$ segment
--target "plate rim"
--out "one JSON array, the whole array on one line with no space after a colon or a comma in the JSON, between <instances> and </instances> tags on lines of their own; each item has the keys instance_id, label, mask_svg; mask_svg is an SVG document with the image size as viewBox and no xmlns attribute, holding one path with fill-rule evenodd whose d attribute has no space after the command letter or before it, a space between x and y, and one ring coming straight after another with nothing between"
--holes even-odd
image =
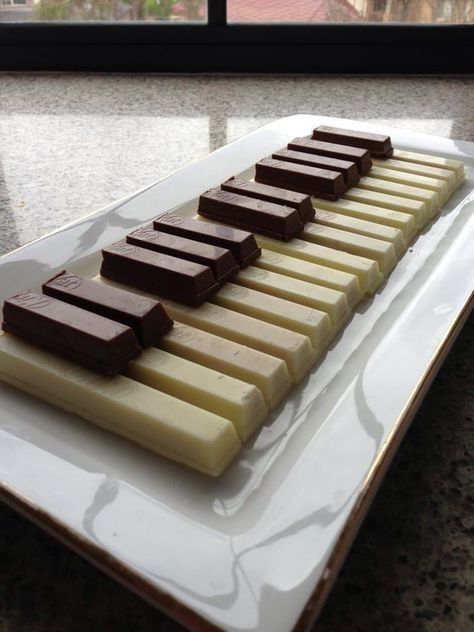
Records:
<instances>
[{"instance_id":1,"label":"plate rim","mask_svg":"<svg viewBox=\"0 0 474 632\"><path fill-rule=\"evenodd\" d=\"M358 533L382 482L416 414L446 358L474 308L474 291L458 313L452 325L440 343L422 377L414 388L406 405L396 422L362 484L355 504L346 522L339 535L325 566L322 576L306 604L294 628L295 632L302 632L308 629L316 620L323 607L338 576L343 564Z\"/></svg>"}]
</instances>

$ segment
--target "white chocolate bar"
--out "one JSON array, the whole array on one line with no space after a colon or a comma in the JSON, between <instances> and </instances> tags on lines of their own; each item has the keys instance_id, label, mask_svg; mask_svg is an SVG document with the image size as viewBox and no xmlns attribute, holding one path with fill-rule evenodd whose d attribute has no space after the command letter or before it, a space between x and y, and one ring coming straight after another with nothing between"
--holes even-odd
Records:
<instances>
[{"instance_id":1,"label":"white chocolate bar","mask_svg":"<svg viewBox=\"0 0 474 632\"><path fill-rule=\"evenodd\" d=\"M456 179L456 183L459 184L463 181L465 174L464 165L462 161L424 154L398 149L394 149L393 155L393 159L417 163L429 166L452 170L455 172Z\"/></svg>"},{"instance_id":2,"label":"white chocolate bar","mask_svg":"<svg viewBox=\"0 0 474 632\"><path fill-rule=\"evenodd\" d=\"M429 218L431 219L439 212L441 204L437 193L426 189L411 186L371 177L366 176L361 178L357 186L361 188L397 196L421 201L425 203L427 208Z\"/></svg>"},{"instance_id":3,"label":"white chocolate bar","mask_svg":"<svg viewBox=\"0 0 474 632\"><path fill-rule=\"evenodd\" d=\"M320 310L328 314L334 328L338 331L350 316L350 309L345 294L336 290L312 284L280 274L252 266L249 266L239 272L235 279L236 283L273 296L287 299L290 303L290 310L294 303L309 307L315 310Z\"/></svg>"},{"instance_id":4,"label":"white chocolate bar","mask_svg":"<svg viewBox=\"0 0 474 632\"><path fill-rule=\"evenodd\" d=\"M334 228L315 223L308 222L305 226L304 232L300 233L302 238L316 244L336 249L340 249L351 254L361 256L375 260L378 264L381 272L386 276L391 272L397 263L397 259L393 245L389 242Z\"/></svg>"},{"instance_id":5,"label":"white chocolate bar","mask_svg":"<svg viewBox=\"0 0 474 632\"><path fill-rule=\"evenodd\" d=\"M205 303L198 308L185 306L172 301L159 298L172 318L240 343L285 360L289 370L296 382L302 379L320 355L320 351L313 348L308 337L292 331L210 303Z\"/></svg>"},{"instance_id":6,"label":"white chocolate bar","mask_svg":"<svg viewBox=\"0 0 474 632\"><path fill-rule=\"evenodd\" d=\"M260 390L267 405L272 409L283 399L291 387L293 382L285 362L278 358L185 324L175 321L173 328L160 339L158 346L167 351L254 385Z\"/></svg>"},{"instance_id":7,"label":"white chocolate bar","mask_svg":"<svg viewBox=\"0 0 474 632\"><path fill-rule=\"evenodd\" d=\"M317 256L314 250L310 255L307 249L303 256L294 254L293 253L307 247L305 241L298 239L293 239L289 242L290 248L286 249L284 244L278 239L274 239L255 233L255 238L260 248L264 248L292 256L297 256L301 259L305 259L313 263L317 263L358 275L361 288L364 293L369 294L375 291L383 281L384 276L381 274L376 261L371 261L369 265L369 260L352 259L348 252L343 251L337 247L334 249L321 249ZM216 224L220 223L197 214L194 218L204 222L210 222ZM365 272L368 272L371 279L367 279ZM373 268L374 264L378 269Z\"/></svg>"},{"instance_id":8,"label":"white chocolate bar","mask_svg":"<svg viewBox=\"0 0 474 632\"><path fill-rule=\"evenodd\" d=\"M4 334L0 336L0 378L12 385L66 410L70 411L108 430L128 438L157 453L216 477L225 469L240 449L241 444L234 426L231 421L121 375L106 377L78 366L60 357L46 352L12 335Z\"/></svg>"},{"instance_id":9,"label":"white chocolate bar","mask_svg":"<svg viewBox=\"0 0 474 632\"><path fill-rule=\"evenodd\" d=\"M284 360L241 344L174 320L174 325L171 330L161 337L157 346L169 352L257 386L261 391L268 406L273 409L286 394L292 385L292 379ZM120 287L125 287L97 275L93 280ZM134 291L139 294L146 293L127 287L128 291Z\"/></svg>"},{"instance_id":10,"label":"white chocolate bar","mask_svg":"<svg viewBox=\"0 0 474 632\"><path fill-rule=\"evenodd\" d=\"M261 392L257 387L209 368L174 355L160 349L151 348L144 351L138 359L130 364L124 372L126 376L203 409L230 420L234 425L241 441L245 441L265 419L268 411Z\"/></svg>"},{"instance_id":11,"label":"white chocolate bar","mask_svg":"<svg viewBox=\"0 0 474 632\"><path fill-rule=\"evenodd\" d=\"M328 345L334 334L333 327L329 315L324 311L320 311L295 302L290 302L292 297L279 298L275 295L258 291L232 283L226 283L213 298L212 302L224 307L238 311L253 317L261 319L308 336L314 348L322 350ZM266 271L255 268L259 272L266 273ZM236 280L242 276L240 272Z\"/></svg>"},{"instance_id":12,"label":"white chocolate bar","mask_svg":"<svg viewBox=\"0 0 474 632\"><path fill-rule=\"evenodd\" d=\"M402 231L406 243L409 244L416 234L415 222L414 217L410 214L352 201L345 199L340 199L334 202L323 200L317 200L313 199L314 204L318 211L322 209L351 217L357 218L397 228Z\"/></svg>"},{"instance_id":13,"label":"white chocolate bar","mask_svg":"<svg viewBox=\"0 0 474 632\"><path fill-rule=\"evenodd\" d=\"M262 255L252 264L257 267L272 271L281 274L308 282L313 283L341 291L346 295L350 307L353 308L362 298L362 294L357 276L352 274L303 260L299 258L291 257L274 252L262 248Z\"/></svg>"},{"instance_id":14,"label":"white chocolate bar","mask_svg":"<svg viewBox=\"0 0 474 632\"><path fill-rule=\"evenodd\" d=\"M372 221L364 220L346 215L324 210L318 208L316 212L316 223L366 236L391 242L395 250L396 255L399 259L406 250L406 245L402 230Z\"/></svg>"},{"instance_id":15,"label":"white chocolate bar","mask_svg":"<svg viewBox=\"0 0 474 632\"><path fill-rule=\"evenodd\" d=\"M451 194L456 186L456 174L452 170L414 163L403 160L397 160L391 158L382 160L373 159L373 165L387 169L393 169L395 170L443 180L447 182L449 195Z\"/></svg>"},{"instance_id":16,"label":"white chocolate bar","mask_svg":"<svg viewBox=\"0 0 474 632\"><path fill-rule=\"evenodd\" d=\"M255 235L257 242L260 247L292 257L323 265L354 274L358 277L361 290L364 294L373 293L382 283L384 278L376 261L350 254L341 250L329 248L298 239L292 239L289 243L259 235Z\"/></svg>"},{"instance_id":17,"label":"white chocolate bar","mask_svg":"<svg viewBox=\"0 0 474 632\"><path fill-rule=\"evenodd\" d=\"M384 167L373 166L370 171L370 177L395 182L429 190L436 192L439 198L440 204L444 204L450 196L447 182L444 180L396 170L383 168Z\"/></svg>"},{"instance_id":18,"label":"white chocolate bar","mask_svg":"<svg viewBox=\"0 0 474 632\"><path fill-rule=\"evenodd\" d=\"M420 229L426 224L429 218L427 207L425 203L417 200L412 200L404 198L373 191L352 187L344 194L343 198L366 204L383 207L387 209L411 214L414 217L416 229Z\"/></svg>"},{"instance_id":19,"label":"white chocolate bar","mask_svg":"<svg viewBox=\"0 0 474 632\"><path fill-rule=\"evenodd\" d=\"M296 382L302 378L318 358L320 351L313 348L308 337L292 331L210 303L204 303L198 307L187 306L165 298L122 285L100 277L101 282L159 300L172 318L198 328L280 358L285 361L291 374Z\"/></svg>"}]
</instances>

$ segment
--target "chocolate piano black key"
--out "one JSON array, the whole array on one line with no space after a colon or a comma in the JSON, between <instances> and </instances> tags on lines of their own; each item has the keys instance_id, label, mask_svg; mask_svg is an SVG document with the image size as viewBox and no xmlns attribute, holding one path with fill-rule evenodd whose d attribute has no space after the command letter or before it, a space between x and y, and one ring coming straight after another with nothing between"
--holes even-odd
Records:
<instances>
[{"instance_id":1,"label":"chocolate piano black key","mask_svg":"<svg viewBox=\"0 0 474 632\"><path fill-rule=\"evenodd\" d=\"M127 242L143 248L148 248L152 250L198 263L210 267L217 282L221 285L235 276L239 269L230 250L198 241L173 235L160 231L156 231L152 228L144 227L132 232L126 238Z\"/></svg>"},{"instance_id":2,"label":"chocolate piano black key","mask_svg":"<svg viewBox=\"0 0 474 632\"><path fill-rule=\"evenodd\" d=\"M44 295L32 290L26 290L5 301L3 309L3 319L2 328L7 332L20 336L28 341L49 351L59 354L88 368L107 375L114 374L122 370L133 360L139 356L141 349L132 329L122 324L75 306Z\"/></svg>"},{"instance_id":3,"label":"chocolate piano black key","mask_svg":"<svg viewBox=\"0 0 474 632\"><path fill-rule=\"evenodd\" d=\"M159 302L128 291L108 286L80 276L63 271L42 285L43 293L52 297L77 306L128 326L132 328L141 345L145 347L153 345L173 326L173 321Z\"/></svg>"},{"instance_id":4,"label":"chocolate piano black key","mask_svg":"<svg viewBox=\"0 0 474 632\"><path fill-rule=\"evenodd\" d=\"M228 180L221 185L222 189L228 191L250 197L259 199L278 204L291 207L297 210L302 221L305 222L312 220L315 215L315 211L310 196L290 190L263 184L258 182L240 179L233 177Z\"/></svg>"},{"instance_id":5,"label":"chocolate piano black key","mask_svg":"<svg viewBox=\"0 0 474 632\"><path fill-rule=\"evenodd\" d=\"M319 155L296 151L288 149L282 149L271 155L273 159L297 163L338 172L342 174L345 182L348 187L355 185L360 180L357 164L352 161L347 161Z\"/></svg>"},{"instance_id":6,"label":"chocolate piano black key","mask_svg":"<svg viewBox=\"0 0 474 632\"><path fill-rule=\"evenodd\" d=\"M201 304L213 295L219 288L211 269L206 266L128 244L124 239L102 250L103 258L100 274L105 277L115 281L193 306Z\"/></svg>"},{"instance_id":7,"label":"chocolate piano black key","mask_svg":"<svg viewBox=\"0 0 474 632\"><path fill-rule=\"evenodd\" d=\"M256 163L256 171L255 180L262 183L291 189L328 200L335 200L347 190L347 186L342 175L338 172L316 168L305 165L270 158L266 158Z\"/></svg>"},{"instance_id":8,"label":"chocolate piano black key","mask_svg":"<svg viewBox=\"0 0 474 632\"><path fill-rule=\"evenodd\" d=\"M261 255L261 250L257 245L254 235L248 232L227 226L218 225L167 213L155 218L153 225L156 230L184 237L230 250L237 264L242 268L246 267Z\"/></svg>"},{"instance_id":9,"label":"chocolate piano black key","mask_svg":"<svg viewBox=\"0 0 474 632\"><path fill-rule=\"evenodd\" d=\"M198 213L206 217L225 223L248 229L278 239L288 240L302 231L305 227L297 211L293 208L284 206L218 189L213 189L200 196L199 202Z\"/></svg>"},{"instance_id":10,"label":"chocolate piano black key","mask_svg":"<svg viewBox=\"0 0 474 632\"><path fill-rule=\"evenodd\" d=\"M312 138L316 140L352 146L368 150L373 157L384 158L389 158L393 153L393 149L390 137L385 135L363 132L323 125L318 127L313 130Z\"/></svg>"},{"instance_id":11,"label":"chocolate piano black key","mask_svg":"<svg viewBox=\"0 0 474 632\"><path fill-rule=\"evenodd\" d=\"M313 140L307 137L294 138L288 145L288 149L296 151L320 155L348 161L356 163L361 176L366 174L370 171L372 164L370 153L365 149L339 144Z\"/></svg>"}]
</instances>

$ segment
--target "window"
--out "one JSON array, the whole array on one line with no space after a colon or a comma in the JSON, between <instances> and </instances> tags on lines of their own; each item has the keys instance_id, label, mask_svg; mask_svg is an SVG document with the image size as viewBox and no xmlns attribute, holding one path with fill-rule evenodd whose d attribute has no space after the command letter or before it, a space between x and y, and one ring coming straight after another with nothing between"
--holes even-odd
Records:
<instances>
[{"instance_id":1,"label":"window","mask_svg":"<svg viewBox=\"0 0 474 632\"><path fill-rule=\"evenodd\" d=\"M443 22L448 23L474 22L474 2L469 0L244 0L227 0L228 23L314 23L337 22L369 22L373 21L427 23ZM165 23L207 22L207 0L0 0L0 22L29 22L88 21L111 22L139 21ZM226 0L218 0L223 4Z\"/></svg>"},{"instance_id":2,"label":"window","mask_svg":"<svg viewBox=\"0 0 474 632\"><path fill-rule=\"evenodd\" d=\"M291 23L300 22L313 23L336 22L369 22L378 21L391 22L436 23L441 19L445 22L474 22L474 8L471 0L293 0L227 0L228 19L230 23L248 22L255 23L269 23L280 22Z\"/></svg>"},{"instance_id":3,"label":"window","mask_svg":"<svg viewBox=\"0 0 474 632\"><path fill-rule=\"evenodd\" d=\"M207 0L55 0L0 0L0 21L37 22L78 21L114 21L181 22L205 22L207 18ZM23 5L21 11L15 10L19 5Z\"/></svg>"},{"instance_id":4,"label":"window","mask_svg":"<svg viewBox=\"0 0 474 632\"><path fill-rule=\"evenodd\" d=\"M230 72L417 73L474 72L474 0L289 0L136 0L0 0L0 70L30 69L53 70L190 72Z\"/></svg>"}]
</instances>

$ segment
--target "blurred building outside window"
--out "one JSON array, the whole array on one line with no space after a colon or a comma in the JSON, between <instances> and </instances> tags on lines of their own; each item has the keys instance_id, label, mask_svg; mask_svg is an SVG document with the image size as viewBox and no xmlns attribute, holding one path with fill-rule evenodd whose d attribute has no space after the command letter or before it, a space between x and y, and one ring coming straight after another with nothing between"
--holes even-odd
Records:
<instances>
[{"instance_id":1,"label":"blurred building outside window","mask_svg":"<svg viewBox=\"0 0 474 632\"><path fill-rule=\"evenodd\" d=\"M462 23L474 22L474 0L270 0L227 0L228 22L367 22Z\"/></svg>"}]
</instances>

